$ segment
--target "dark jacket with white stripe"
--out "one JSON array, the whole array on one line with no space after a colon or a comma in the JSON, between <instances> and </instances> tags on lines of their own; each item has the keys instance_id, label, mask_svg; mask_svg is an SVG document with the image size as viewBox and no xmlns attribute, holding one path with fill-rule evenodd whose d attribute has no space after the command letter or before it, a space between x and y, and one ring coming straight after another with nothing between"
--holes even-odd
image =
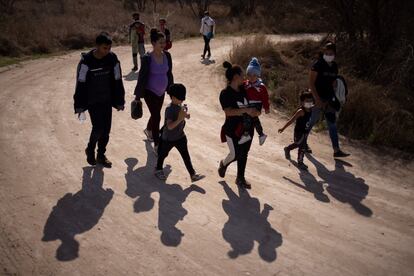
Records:
<instances>
[{"instance_id":1,"label":"dark jacket with white stripe","mask_svg":"<svg viewBox=\"0 0 414 276\"><path fill-rule=\"evenodd\" d=\"M125 92L122 80L122 74L119 60L115 54L111 52L108 55L101 59L94 58L93 50L87 53L82 53L80 61L77 70L77 80L74 98L74 104L75 112L80 109L87 110L89 106L97 104L111 104L113 107L124 106L125 102Z\"/></svg>"}]
</instances>

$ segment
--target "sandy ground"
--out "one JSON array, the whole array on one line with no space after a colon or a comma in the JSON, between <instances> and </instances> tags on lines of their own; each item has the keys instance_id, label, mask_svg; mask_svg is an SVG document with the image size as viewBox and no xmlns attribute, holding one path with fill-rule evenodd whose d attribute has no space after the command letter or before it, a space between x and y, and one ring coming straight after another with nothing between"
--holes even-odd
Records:
<instances>
[{"instance_id":1,"label":"sandy ground","mask_svg":"<svg viewBox=\"0 0 414 276\"><path fill-rule=\"evenodd\" d=\"M219 131L224 119L218 100L218 94L225 84L217 70L233 44L233 38L220 38L211 43L216 62L206 66L200 62L201 39L175 42L173 51L175 81L184 83L188 89L188 104L192 116L186 127L193 162L197 170L208 176L195 186L191 184L179 155L174 150L166 161L169 177L165 184L152 177L155 159L148 144L144 140L143 130L148 116L146 106L144 118L137 121L130 119L129 112L114 112L112 135L107 154L114 163L113 169L88 168L83 151L90 131L90 122L79 124L72 109L76 65L79 60L79 53L28 62L0 74L0 184L0 274L35 275L414 275L414 269L414 177L414 165L376 155L368 149L342 141L346 150L353 154L344 163L333 160L329 139L325 133L311 135L310 142L315 154L306 161L310 166L309 173L300 172L284 158L282 148L292 140L292 128L280 136L276 131L286 119L275 111L261 119L269 138L261 148L255 138L248 163L247 176L254 188L248 192L239 192L235 184L235 167L231 167L225 179L220 179L216 172L219 160L227 153L226 145L219 142ZM136 76L128 73L131 64L129 47L114 47L123 65L128 106L136 83ZM298 37L283 37L284 41Z\"/></svg>"}]
</instances>

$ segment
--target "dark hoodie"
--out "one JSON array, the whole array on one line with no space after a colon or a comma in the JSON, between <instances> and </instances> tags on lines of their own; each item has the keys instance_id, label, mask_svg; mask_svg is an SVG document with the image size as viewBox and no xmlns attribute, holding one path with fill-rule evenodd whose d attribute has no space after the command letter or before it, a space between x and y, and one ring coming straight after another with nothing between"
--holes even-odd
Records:
<instances>
[{"instance_id":1,"label":"dark hoodie","mask_svg":"<svg viewBox=\"0 0 414 276\"><path fill-rule=\"evenodd\" d=\"M123 84L120 63L116 55L111 52L108 55L101 59L94 58L93 51L81 54L81 58L77 70L77 80L74 98L74 109L80 109L87 110L89 106L97 104L110 104L114 107L120 106L124 106L125 102L124 96L125 92Z\"/></svg>"}]
</instances>

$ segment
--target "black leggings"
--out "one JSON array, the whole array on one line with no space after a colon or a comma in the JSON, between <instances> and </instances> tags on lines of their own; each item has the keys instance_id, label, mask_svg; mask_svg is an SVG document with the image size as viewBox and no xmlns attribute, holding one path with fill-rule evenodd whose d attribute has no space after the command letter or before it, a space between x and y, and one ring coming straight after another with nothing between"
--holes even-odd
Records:
<instances>
[{"instance_id":1,"label":"black leggings","mask_svg":"<svg viewBox=\"0 0 414 276\"><path fill-rule=\"evenodd\" d=\"M94 151L96 147L96 144L98 144L98 155L104 155L106 151L106 147L109 141L109 136L111 128L112 116L112 107L110 103L106 103L102 104L95 104L88 107L88 111L90 115L92 125L92 129L88 145L88 151Z\"/></svg>"},{"instance_id":2,"label":"black leggings","mask_svg":"<svg viewBox=\"0 0 414 276\"><path fill-rule=\"evenodd\" d=\"M294 133L294 143L290 144L292 145L287 146L287 149L290 151L295 149L298 148L298 162L303 162L305 151L306 147L307 149L307 144L308 132L304 131L305 132L295 130Z\"/></svg>"},{"instance_id":3,"label":"black leggings","mask_svg":"<svg viewBox=\"0 0 414 276\"><path fill-rule=\"evenodd\" d=\"M184 137L176 141L170 142L172 141L168 141L161 139L160 142L158 150L158 158L156 170L162 170L163 168L163 164L165 159L168 155L171 150L175 147L179 152L181 156L190 175L191 176L195 174L195 171L192 165L192 164L188 149L187 140L186 136L184 136Z\"/></svg>"},{"instance_id":4,"label":"black leggings","mask_svg":"<svg viewBox=\"0 0 414 276\"><path fill-rule=\"evenodd\" d=\"M147 105L151 115L148 121L147 126L147 130L151 131L152 132L152 136L154 143L155 146L158 146L159 142L159 135L161 116L161 110L163 105L165 94L161 96L158 96L151 91L147 90L146 90L145 94L144 99Z\"/></svg>"},{"instance_id":5,"label":"black leggings","mask_svg":"<svg viewBox=\"0 0 414 276\"><path fill-rule=\"evenodd\" d=\"M205 46L204 47L203 56L204 58L206 54L208 51L208 56L212 56L211 55L210 43L211 39L204 35L203 37L204 37Z\"/></svg>"},{"instance_id":6,"label":"black leggings","mask_svg":"<svg viewBox=\"0 0 414 276\"><path fill-rule=\"evenodd\" d=\"M245 179L245 171L247 163L248 155L252 142L252 140L240 145L238 144L239 140L238 138L232 138L228 136L226 136L228 146L230 151L227 157L222 161L224 166L228 167L232 162L237 161L237 177L241 179Z\"/></svg>"}]
</instances>

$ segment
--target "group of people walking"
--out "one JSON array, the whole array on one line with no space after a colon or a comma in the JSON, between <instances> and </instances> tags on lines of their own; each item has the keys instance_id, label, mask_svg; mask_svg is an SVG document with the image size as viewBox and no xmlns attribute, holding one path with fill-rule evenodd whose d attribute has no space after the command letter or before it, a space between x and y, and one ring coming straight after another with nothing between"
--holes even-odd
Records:
<instances>
[{"instance_id":1,"label":"group of people walking","mask_svg":"<svg viewBox=\"0 0 414 276\"><path fill-rule=\"evenodd\" d=\"M164 161L172 149L176 148L182 157L192 182L202 179L203 175L197 174L192 164L188 148L188 141L184 131L187 121L191 116L184 102L186 98L186 86L174 82L172 56L168 51L171 47L171 33L166 27L166 19L160 20L160 29L150 29L151 51L146 52L144 47L145 25L139 21L139 14L134 14L134 23L130 25L130 34L131 42L138 42L132 48L134 71L138 69L137 55L140 54L140 67L133 105L142 111L142 101L146 102L150 115L144 133L149 141L153 142L154 153L158 159L153 175L162 180L166 179L163 169ZM102 164L105 168L113 165L105 155L110 133L113 107L119 111L124 110L125 102L125 91L122 80L122 73L120 63L117 57L111 50L112 40L108 33L102 33L96 37L96 48L87 53L83 54L77 70L77 83L74 98L75 113L80 115L88 110L92 124L92 129L88 145L85 151L87 162L91 165ZM225 177L228 166L237 161L237 174L236 185L250 190L251 186L245 177L245 172L248 156L255 130L259 135L259 142L262 146L267 138L259 118L264 110L266 114L270 112L269 94L261 78L261 68L259 60L253 57L246 70L247 78L241 66L224 62L225 74L227 85L220 93L219 101L225 115L225 121L222 127L221 140L228 144L229 152L219 164L218 173L220 177ZM300 94L301 105L293 117L279 130L280 134L295 120L294 143L284 148L286 158L290 160L290 151L298 147L298 167L304 170L308 169L303 160L306 152L311 153L307 142L310 131L323 113L327 121L335 157L348 157L339 147L336 123L336 113L340 105L335 96L335 86L337 85L338 69L334 59L336 52L335 43L326 44L320 57L312 66L310 70L309 89ZM207 11L202 21L200 32L205 42L202 58L212 56L209 44L214 34L214 21ZM161 128L161 114L166 92L172 100L165 111L164 122Z\"/></svg>"}]
</instances>

